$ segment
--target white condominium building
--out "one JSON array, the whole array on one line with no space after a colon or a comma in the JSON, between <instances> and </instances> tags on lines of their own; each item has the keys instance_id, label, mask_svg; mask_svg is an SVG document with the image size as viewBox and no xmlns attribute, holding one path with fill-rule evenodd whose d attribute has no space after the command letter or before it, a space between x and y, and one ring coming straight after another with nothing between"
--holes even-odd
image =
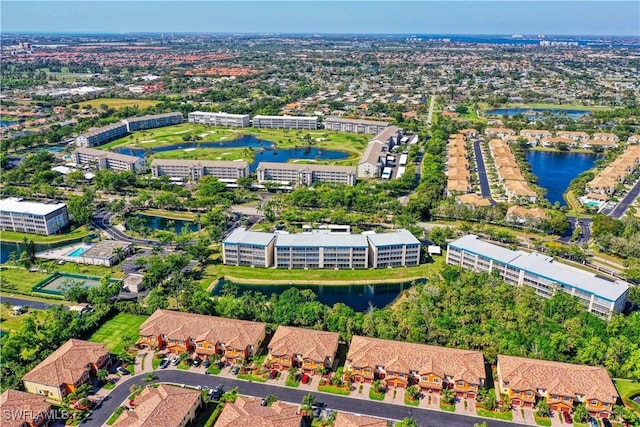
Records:
<instances>
[{"instance_id":1,"label":"white condominium building","mask_svg":"<svg viewBox=\"0 0 640 427\"><path fill-rule=\"evenodd\" d=\"M374 268L405 266L410 266L419 265L420 259L420 249L421 245L418 239L406 229L399 229L392 232L367 235L370 251L369 265Z\"/></svg>"},{"instance_id":2,"label":"white condominium building","mask_svg":"<svg viewBox=\"0 0 640 427\"><path fill-rule=\"evenodd\" d=\"M316 182L331 182L340 183L348 185L355 185L356 179L356 168L345 166L319 165L287 163L261 162L256 170L257 174L258 182L273 181L285 185L295 184L296 185L309 186Z\"/></svg>"},{"instance_id":3,"label":"white condominium building","mask_svg":"<svg viewBox=\"0 0 640 427\"><path fill-rule=\"evenodd\" d=\"M318 117L298 116L266 116L258 115L253 117L253 127L258 128L294 129L309 130L314 130L318 128Z\"/></svg>"},{"instance_id":4,"label":"white condominium building","mask_svg":"<svg viewBox=\"0 0 640 427\"><path fill-rule=\"evenodd\" d=\"M336 131L363 134L371 134L375 135L381 132L391 124L387 122L357 119L352 119L337 117L328 117L324 119L324 129Z\"/></svg>"},{"instance_id":5,"label":"white condominium building","mask_svg":"<svg viewBox=\"0 0 640 427\"><path fill-rule=\"evenodd\" d=\"M167 113L154 115L149 115L141 117L134 117L123 120L123 122L127 127L127 131L130 132L161 127L174 125L183 123L184 117L182 113L178 112Z\"/></svg>"},{"instance_id":6,"label":"white condominium building","mask_svg":"<svg viewBox=\"0 0 640 427\"><path fill-rule=\"evenodd\" d=\"M76 137L75 140L75 145L79 147L90 147L102 145L109 142L127 135L127 125L121 121L113 124L91 130Z\"/></svg>"},{"instance_id":7,"label":"white condominium building","mask_svg":"<svg viewBox=\"0 0 640 427\"><path fill-rule=\"evenodd\" d=\"M578 297L589 311L603 318L610 318L612 314L623 310L629 288L628 284L621 281L612 282L587 272L556 261L551 257L537 253L528 253L521 251L513 251L481 240L475 235L469 234L448 244L447 263L471 270L490 273L497 272L507 283L518 286L528 286L533 288L537 294L550 299L558 289Z\"/></svg>"},{"instance_id":8,"label":"white condominium building","mask_svg":"<svg viewBox=\"0 0 640 427\"><path fill-rule=\"evenodd\" d=\"M151 163L152 175L156 178L163 175L166 175L172 178L180 178L195 181L204 176L213 176L224 182L235 182L239 178L249 176L249 164L245 161L218 161L196 160L162 159L153 159Z\"/></svg>"},{"instance_id":9,"label":"white condominium building","mask_svg":"<svg viewBox=\"0 0 640 427\"><path fill-rule=\"evenodd\" d=\"M50 235L60 231L69 224L69 217L66 204L62 203L50 204L23 201L16 198L9 198L0 200L0 229L13 231L46 235Z\"/></svg>"},{"instance_id":10,"label":"white condominium building","mask_svg":"<svg viewBox=\"0 0 640 427\"><path fill-rule=\"evenodd\" d=\"M375 178L381 176L383 169L387 165L388 155L393 147L399 143L402 138L402 130L396 126L388 126L369 141L369 142L357 166L357 176L363 178Z\"/></svg>"},{"instance_id":11,"label":"white condominium building","mask_svg":"<svg viewBox=\"0 0 640 427\"><path fill-rule=\"evenodd\" d=\"M118 171L130 171L136 173L145 172L145 159L134 156L99 150L91 148L80 147L75 150L72 156L74 162L79 165L90 165L98 169L108 169Z\"/></svg>"},{"instance_id":12,"label":"white condominium building","mask_svg":"<svg viewBox=\"0 0 640 427\"><path fill-rule=\"evenodd\" d=\"M273 233L255 232L246 230L242 228L237 228L223 240L223 263L227 265L263 267L269 267L273 265L275 234Z\"/></svg>"},{"instance_id":13,"label":"white condominium building","mask_svg":"<svg viewBox=\"0 0 640 427\"><path fill-rule=\"evenodd\" d=\"M314 230L310 233L290 234L278 234L275 246L275 264L277 268L297 269L348 268L368 268L368 250L367 237L361 234L333 233L328 230Z\"/></svg>"},{"instance_id":14,"label":"white condominium building","mask_svg":"<svg viewBox=\"0 0 640 427\"><path fill-rule=\"evenodd\" d=\"M191 123L218 126L241 127L250 127L250 116L247 114L233 114L222 112L204 112L196 111L188 114L188 122Z\"/></svg>"}]
</instances>

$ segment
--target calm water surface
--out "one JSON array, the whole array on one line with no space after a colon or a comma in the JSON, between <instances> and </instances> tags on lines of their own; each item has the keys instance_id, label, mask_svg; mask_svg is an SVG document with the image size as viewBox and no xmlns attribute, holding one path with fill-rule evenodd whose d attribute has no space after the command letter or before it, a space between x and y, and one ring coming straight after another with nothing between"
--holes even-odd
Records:
<instances>
[{"instance_id":1,"label":"calm water surface","mask_svg":"<svg viewBox=\"0 0 640 427\"><path fill-rule=\"evenodd\" d=\"M522 114L529 119L534 119L543 118L546 113L556 116L565 116L575 120L589 114L589 111L581 110L572 110L550 109L533 108L529 109L523 108L499 108L497 109L488 110L483 113L489 115L506 116L513 116L518 114Z\"/></svg>"}]
</instances>

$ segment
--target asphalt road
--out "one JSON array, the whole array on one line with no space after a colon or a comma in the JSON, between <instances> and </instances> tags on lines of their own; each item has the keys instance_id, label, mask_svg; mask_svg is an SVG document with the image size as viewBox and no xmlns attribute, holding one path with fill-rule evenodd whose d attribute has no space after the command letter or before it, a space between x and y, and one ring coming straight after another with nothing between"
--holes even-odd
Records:
<instances>
[{"instance_id":1,"label":"asphalt road","mask_svg":"<svg viewBox=\"0 0 640 427\"><path fill-rule=\"evenodd\" d=\"M567 217L570 223L570 226L561 237L557 241L564 243L570 243L574 231L576 227L580 227L582 236L575 241L576 244L587 243L591 238L591 227L592 221L588 218L583 218Z\"/></svg>"},{"instance_id":2,"label":"asphalt road","mask_svg":"<svg viewBox=\"0 0 640 427\"><path fill-rule=\"evenodd\" d=\"M9 297L2 295L0 299L0 303L4 303L8 302L13 305L20 306L27 306L27 307L39 310L45 310L51 307L60 304L52 303L46 303L42 302L23 299L13 297Z\"/></svg>"},{"instance_id":3,"label":"asphalt road","mask_svg":"<svg viewBox=\"0 0 640 427\"><path fill-rule=\"evenodd\" d=\"M126 242L144 245L159 245L158 241L133 238L124 233L111 225L110 219L113 214L104 210L99 210L91 221L95 227L104 231L113 238Z\"/></svg>"},{"instance_id":4,"label":"asphalt road","mask_svg":"<svg viewBox=\"0 0 640 427\"><path fill-rule=\"evenodd\" d=\"M638 181L627 194L615 207L608 215L614 218L621 218L624 214L629 206L640 194L640 181Z\"/></svg>"},{"instance_id":5,"label":"asphalt road","mask_svg":"<svg viewBox=\"0 0 640 427\"><path fill-rule=\"evenodd\" d=\"M367 399L352 398L336 395L315 392L317 400L326 404L327 408L367 415L400 420L406 417L413 417L421 427L470 427L477 423L481 423L484 419L457 414L435 411L400 405L373 402ZM237 386L240 394L262 397L272 394L276 395L280 400L290 402L302 402L303 397L310 391L251 382L178 370L155 371L158 381L182 384L207 386L211 389L222 383L226 392ZM103 402L82 424L90 426L98 426L103 425L113 412L117 406L121 405L130 393L130 386L134 384L142 384L143 374L128 379L117 386ZM512 427L520 424L490 420L491 427Z\"/></svg>"},{"instance_id":6,"label":"asphalt road","mask_svg":"<svg viewBox=\"0 0 640 427\"><path fill-rule=\"evenodd\" d=\"M491 193L488 178L486 172L486 168L482 154L480 145L482 141L476 140L473 144L478 175L481 192L483 197L491 199ZM494 204L493 199L491 204Z\"/></svg>"}]
</instances>

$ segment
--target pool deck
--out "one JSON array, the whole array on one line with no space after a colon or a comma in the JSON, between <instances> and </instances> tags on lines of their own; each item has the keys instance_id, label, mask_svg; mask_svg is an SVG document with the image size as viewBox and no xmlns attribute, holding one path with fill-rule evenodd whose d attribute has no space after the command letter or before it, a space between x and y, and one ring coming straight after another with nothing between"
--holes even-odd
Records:
<instances>
[{"instance_id":1,"label":"pool deck","mask_svg":"<svg viewBox=\"0 0 640 427\"><path fill-rule=\"evenodd\" d=\"M87 250L94 245L83 243L77 243L71 245L60 247L53 249L37 253L36 256L38 258L54 260L63 260L67 262L81 263L81 257L78 256L74 257L68 256L69 254L78 249L82 248Z\"/></svg>"}]
</instances>

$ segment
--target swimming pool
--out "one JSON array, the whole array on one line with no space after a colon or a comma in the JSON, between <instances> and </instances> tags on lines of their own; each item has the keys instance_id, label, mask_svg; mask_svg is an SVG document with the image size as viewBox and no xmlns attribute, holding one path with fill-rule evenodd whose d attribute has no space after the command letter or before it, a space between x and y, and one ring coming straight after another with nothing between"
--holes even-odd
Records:
<instances>
[{"instance_id":1,"label":"swimming pool","mask_svg":"<svg viewBox=\"0 0 640 427\"><path fill-rule=\"evenodd\" d=\"M593 201L590 201L586 203L586 206L589 207L599 207L601 203Z\"/></svg>"},{"instance_id":2,"label":"swimming pool","mask_svg":"<svg viewBox=\"0 0 640 427\"><path fill-rule=\"evenodd\" d=\"M75 249L75 250L67 255L67 256L72 257L78 257L85 253L89 248L83 247L82 247Z\"/></svg>"}]
</instances>

